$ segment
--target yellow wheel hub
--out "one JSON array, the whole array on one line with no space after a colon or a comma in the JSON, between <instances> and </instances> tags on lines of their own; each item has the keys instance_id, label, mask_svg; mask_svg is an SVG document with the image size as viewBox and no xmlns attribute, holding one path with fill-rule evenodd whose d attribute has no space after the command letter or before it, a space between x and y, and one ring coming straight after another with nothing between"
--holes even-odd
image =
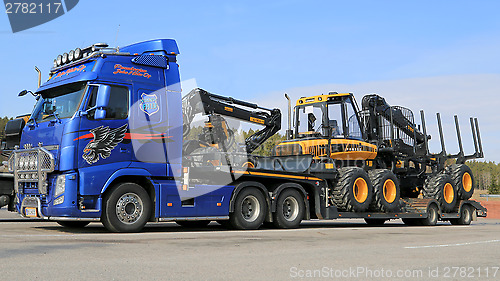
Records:
<instances>
[{"instance_id":1,"label":"yellow wheel hub","mask_svg":"<svg viewBox=\"0 0 500 281\"><path fill-rule=\"evenodd\" d=\"M368 196L368 186L366 182L363 178L357 178L354 183L353 189L354 197L357 202L361 203L365 202Z\"/></svg>"},{"instance_id":2,"label":"yellow wheel hub","mask_svg":"<svg viewBox=\"0 0 500 281\"><path fill-rule=\"evenodd\" d=\"M444 200L449 204L453 202L455 194L454 193L453 187L450 183L446 183L444 187L443 193L444 197Z\"/></svg>"},{"instance_id":3,"label":"yellow wheel hub","mask_svg":"<svg viewBox=\"0 0 500 281\"><path fill-rule=\"evenodd\" d=\"M466 192L469 192L472 188L472 178L470 174L466 172L466 173L463 174L462 181L463 187Z\"/></svg>"},{"instance_id":4,"label":"yellow wheel hub","mask_svg":"<svg viewBox=\"0 0 500 281\"><path fill-rule=\"evenodd\" d=\"M383 187L383 195L385 200L389 203L393 203L396 199L397 192L396 191L396 186L394 182L390 179L389 179L385 181Z\"/></svg>"}]
</instances>

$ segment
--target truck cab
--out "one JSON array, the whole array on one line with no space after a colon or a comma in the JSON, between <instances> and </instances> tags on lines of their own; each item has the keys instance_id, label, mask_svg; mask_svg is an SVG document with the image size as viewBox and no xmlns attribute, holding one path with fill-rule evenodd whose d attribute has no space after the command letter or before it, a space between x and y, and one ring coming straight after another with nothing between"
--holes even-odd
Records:
<instances>
[{"instance_id":1,"label":"truck cab","mask_svg":"<svg viewBox=\"0 0 500 281\"><path fill-rule=\"evenodd\" d=\"M24 216L67 219L73 218L88 219L101 218L102 196L117 177L154 176L160 178L171 178L181 170L182 124L180 81L176 57L179 53L175 40L162 39L143 42L118 49L109 48L102 44L96 44L84 49L77 49L59 56L55 61L49 79L34 93L40 96L22 134L21 149L15 150L9 160L9 168L14 174L17 210ZM154 153L152 147L162 146L166 153ZM151 185L151 195L155 191Z\"/></svg>"}]
</instances>

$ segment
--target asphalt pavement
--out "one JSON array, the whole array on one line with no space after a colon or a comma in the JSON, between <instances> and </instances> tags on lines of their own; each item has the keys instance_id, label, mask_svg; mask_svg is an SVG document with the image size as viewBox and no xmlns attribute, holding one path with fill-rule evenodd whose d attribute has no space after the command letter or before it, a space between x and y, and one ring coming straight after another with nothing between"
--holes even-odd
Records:
<instances>
[{"instance_id":1,"label":"asphalt pavement","mask_svg":"<svg viewBox=\"0 0 500 281\"><path fill-rule=\"evenodd\" d=\"M0 280L308 280L312 279L327 280L500 280L500 220L480 219L469 226L452 226L444 221L433 227L407 227L398 219L379 227L368 226L361 220L310 221L303 222L300 229L290 230L262 229L254 231L241 231L227 230L213 221L207 228L188 229L169 223L148 224L142 233L124 234L108 233L100 223L93 223L82 229L63 228L54 222L23 219L2 209L0 213Z\"/></svg>"}]
</instances>

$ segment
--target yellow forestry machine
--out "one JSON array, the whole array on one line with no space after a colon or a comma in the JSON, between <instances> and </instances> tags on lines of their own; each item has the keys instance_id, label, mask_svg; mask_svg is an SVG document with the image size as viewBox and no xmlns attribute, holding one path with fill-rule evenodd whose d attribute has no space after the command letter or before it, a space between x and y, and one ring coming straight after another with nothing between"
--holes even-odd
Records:
<instances>
[{"instance_id":1,"label":"yellow forestry machine","mask_svg":"<svg viewBox=\"0 0 500 281\"><path fill-rule=\"evenodd\" d=\"M352 93L343 93L331 92L327 94L301 98L297 101L293 115L294 125L292 130L290 97L285 95L289 103L289 123L287 133L287 140L277 145L272 152L275 157L309 154L313 156L314 162L332 166L337 175L330 180L329 202L339 210L339 216L364 218L370 224L380 224L391 218L401 218L408 225L434 224L437 219L448 220L453 224L468 224L477 212L487 212L479 203L470 199L474 190L474 179L471 169L465 164L466 160L483 157L483 152L477 118L469 118L476 153L466 156L463 150L458 118L454 115L459 148L459 153L452 155L446 152L440 116L437 112L437 121L441 145L441 153L429 153L428 141L431 137L426 132L424 112L420 111L421 125L415 124L413 112L407 108L388 105L383 97L375 94L370 94L363 97L360 111ZM427 208L427 219L406 215L416 208ZM446 166L447 159L456 159L454 164Z\"/></svg>"}]
</instances>

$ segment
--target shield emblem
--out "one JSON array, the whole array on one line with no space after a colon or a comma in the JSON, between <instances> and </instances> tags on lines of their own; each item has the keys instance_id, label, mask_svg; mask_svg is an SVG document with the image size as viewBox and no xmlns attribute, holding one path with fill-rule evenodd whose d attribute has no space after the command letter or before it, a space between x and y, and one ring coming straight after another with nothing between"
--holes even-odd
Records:
<instances>
[{"instance_id":1,"label":"shield emblem","mask_svg":"<svg viewBox=\"0 0 500 281\"><path fill-rule=\"evenodd\" d=\"M159 111L158 101L157 103L158 97L154 94L150 94L142 93L140 101L140 108L142 111L150 116L154 114Z\"/></svg>"}]
</instances>

